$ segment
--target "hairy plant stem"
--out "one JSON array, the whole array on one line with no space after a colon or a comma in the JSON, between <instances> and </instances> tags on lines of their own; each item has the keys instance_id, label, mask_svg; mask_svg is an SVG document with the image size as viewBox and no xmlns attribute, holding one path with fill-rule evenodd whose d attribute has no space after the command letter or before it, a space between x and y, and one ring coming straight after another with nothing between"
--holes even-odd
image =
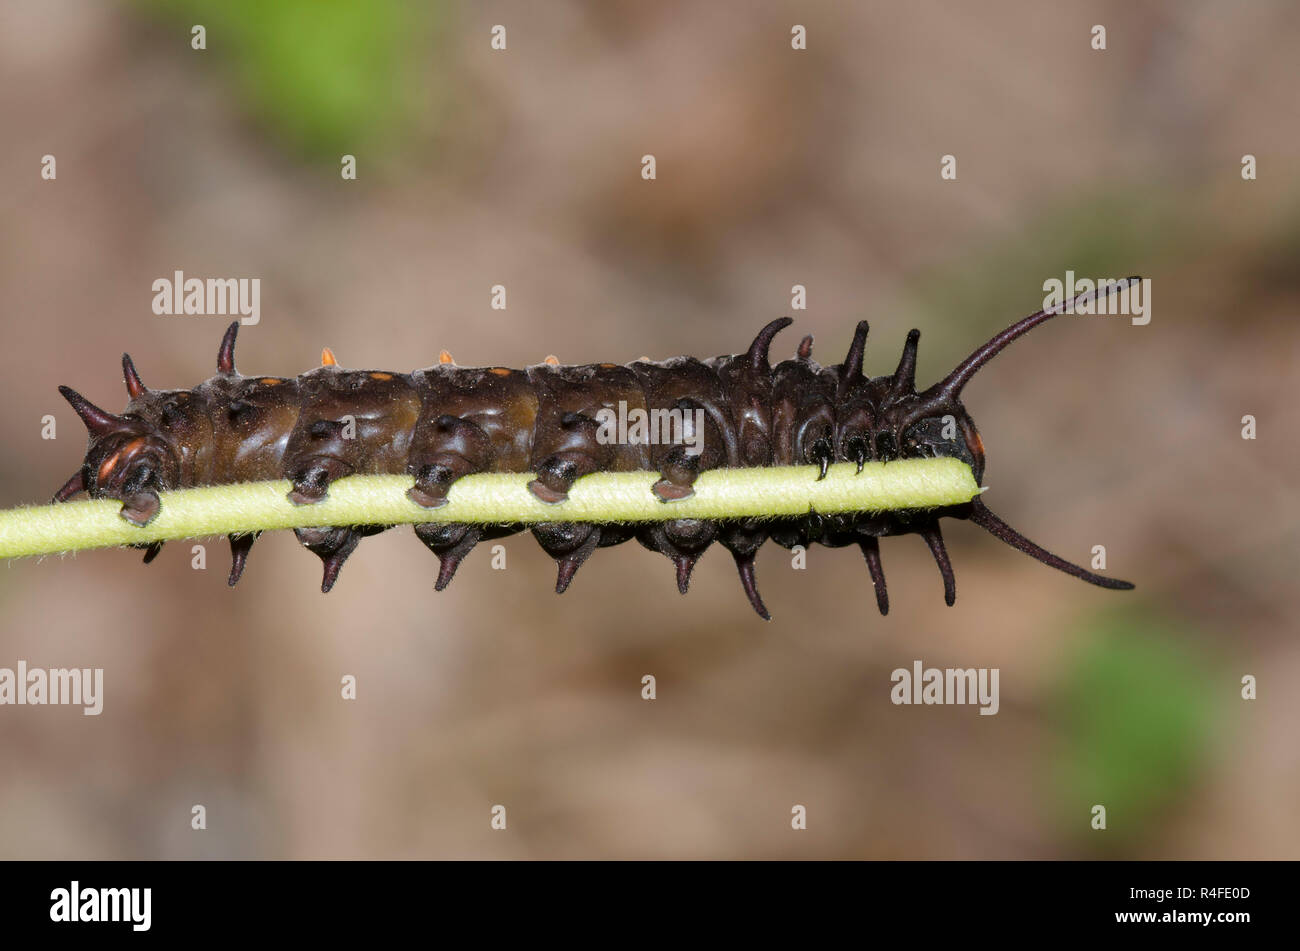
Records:
<instances>
[{"instance_id":1,"label":"hairy plant stem","mask_svg":"<svg viewBox=\"0 0 1300 951\"><path fill-rule=\"evenodd\" d=\"M447 505L434 509L421 508L405 496L413 478L402 475L352 476L331 484L327 500L301 507L287 500L287 480L196 488L162 493L161 513L148 525L140 528L119 517L120 502L106 498L0 511L0 559L186 538L312 526L385 525L425 522L453 522L493 524L555 522L638 522L682 518L721 519L802 515L814 510L823 514L933 508L967 503L981 492L968 465L954 458L936 458L866 464L861 473L850 463L832 465L825 480L817 480L817 466L710 470L698 477L693 498L661 503L651 491L657 472L596 473L576 481L567 501L553 505L542 503L526 488L532 474L495 473L465 476L452 486Z\"/></svg>"}]
</instances>

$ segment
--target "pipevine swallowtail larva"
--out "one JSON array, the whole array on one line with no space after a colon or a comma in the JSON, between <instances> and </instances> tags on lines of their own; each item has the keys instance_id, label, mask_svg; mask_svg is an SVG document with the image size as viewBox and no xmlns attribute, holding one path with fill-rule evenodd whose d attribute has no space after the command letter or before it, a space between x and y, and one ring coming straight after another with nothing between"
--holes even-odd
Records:
<instances>
[{"instance_id":1,"label":"pipevine swallowtail larva","mask_svg":"<svg viewBox=\"0 0 1300 951\"><path fill-rule=\"evenodd\" d=\"M324 498L332 481L356 473L410 473L416 481L408 496L421 506L440 506L457 478L476 472L533 472L530 488L542 502L562 501L575 480L597 471L658 470L653 490L665 503L689 496L698 473L711 468L810 464L825 470L832 463L940 456L961 458L981 481L985 462L982 440L959 395L969 379L1008 344L1080 301L1033 313L992 338L935 385L917 393L914 382L919 330L910 330L895 373L870 379L862 373L868 322L859 322L845 361L825 367L812 360L812 337L803 338L794 357L771 366L768 349L777 333L793 321L787 316L765 325L746 352L702 361L689 357L573 367L549 361L523 369L458 367L444 351L439 364L409 373L343 370L326 349L321 365L295 378L242 376L233 358L238 322L230 324L218 351L216 375L188 391L146 388L127 354L122 362L129 402L121 415L105 412L68 387L59 388L90 431L84 463L54 496L61 503L79 492L122 501L121 517L145 526L160 510L159 490L284 478L292 482L291 501L307 506ZM769 537L782 546L859 546L865 557L881 615L889 609L878 538L916 532L926 541L942 575L946 604L955 603L955 581L939 528L940 517L968 519L1038 561L1103 588L1128 589L1134 586L1066 562L1010 528L977 497L969 503L931 510L721 521L682 519L635 525L547 522L530 530L558 565L557 592L563 592L592 551L634 538L675 562L679 591L685 593L696 560L716 540L732 552L748 599L759 616L770 618L755 584L755 553ZM597 438L597 413L622 401L631 409L703 411L704 433L697 455L679 445L610 443ZM442 591L475 543L519 532L523 527L425 523L414 525L417 536L441 561L435 588ZM360 539L387 525L296 528L298 539L325 562L322 590L328 592ZM257 533L231 536L231 586L239 580ZM145 563L156 557L162 542L146 546ZM1103 286L1103 295L1138 279ZM345 416L356 431L343 434Z\"/></svg>"}]
</instances>

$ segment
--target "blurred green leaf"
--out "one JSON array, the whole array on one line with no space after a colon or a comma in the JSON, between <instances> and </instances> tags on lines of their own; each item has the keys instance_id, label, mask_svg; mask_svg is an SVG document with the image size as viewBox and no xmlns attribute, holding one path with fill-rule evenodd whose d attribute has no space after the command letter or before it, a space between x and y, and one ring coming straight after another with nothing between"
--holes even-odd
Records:
<instances>
[{"instance_id":1,"label":"blurred green leaf","mask_svg":"<svg viewBox=\"0 0 1300 951\"><path fill-rule=\"evenodd\" d=\"M1160 619L1139 613L1110 617L1086 631L1082 651L1070 661L1059 697L1062 747L1056 773L1063 814L1069 826L1106 839L1093 839L1093 844L1109 848L1141 837L1147 824L1160 821L1160 813L1183 795L1213 746L1213 724L1222 712L1206 661L1199 652L1196 637ZM1088 821L1093 804L1106 806L1108 831L1090 833Z\"/></svg>"},{"instance_id":2,"label":"blurred green leaf","mask_svg":"<svg viewBox=\"0 0 1300 951\"><path fill-rule=\"evenodd\" d=\"M144 6L157 16L206 26L208 53L230 66L245 107L258 117L269 134L287 148L311 158L334 159L393 138L408 130L426 92L420 71L421 59L428 55L431 30L441 3L408 3L403 0L183 0L144 0Z\"/></svg>"}]
</instances>

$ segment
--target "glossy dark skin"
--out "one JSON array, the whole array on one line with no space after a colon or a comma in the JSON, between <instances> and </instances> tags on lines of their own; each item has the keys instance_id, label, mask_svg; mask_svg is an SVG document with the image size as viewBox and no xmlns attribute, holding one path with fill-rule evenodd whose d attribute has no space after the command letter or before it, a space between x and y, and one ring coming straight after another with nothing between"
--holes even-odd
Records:
<instances>
[{"instance_id":1,"label":"glossy dark skin","mask_svg":"<svg viewBox=\"0 0 1300 951\"><path fill-rule=\"evenodd\" d=\"M976 426L958 398L963 384L1004 346L1056 313L1038 312L1010 327L977 351L941 382L918 394L913 382L919 331L909 333L898 368L892 375L868 378L861 372L868 325L860 322L845 362L824 367L812 359L812 337L803 338L794 358L770 365L769 346L789 317L768 323L746 352L700 361L686 356L660 362L563 366L546 363L520 370L460 367L448 361L410 374L346 370L331 361L296 378L244 377L234 367L236 323L231 325L219 349L217 375L191 390L149 390L125 355L122 365L130 399L122 415L108 414L66 387L60 388L89 428L90 442L83 466L55 496L60 502L85 489L92 497L121 499L123 518L143 526L159 512L159 490L288 478L294 504L310 505L326 497L331 482L353 474L410 473L416 480L409 497L424 507L441 506L455 480L476 472L533 472L529 488L542 502L562 502L575 480L593 472L651 470L661 473L652 490L666 504L690 496L697 474L712 468L812 464L824 471L832 463L935 457L959 457L982 479L985 453ZM979 501L938 510L719 522L679 519L641 525L541 524L530 529L558 566L557 591L564 591L592 551L634 538L674 561L679 589L685 594L694 563L716 541L733 553L748 598L759 616L769 617L755 584L754 554L769 537L784 547L858 545L866 559L880 612L889 609L877 538L914 532L927 541L942 575L947 604L955 600L955 583L937 521L944 516L971 520L1040 561L1105 588L1133 587L1058 559L1010 529ZM692 455L681 444L603 443L596 413L621 403L629 409L703 411L702 452ZM428 523L415 526L416 535L440 558L439 591L449 583L462 559L481 540L512 534L520 527ZM324 561L323 590L328 591L360 539L387 526L298 528L297 536ZM231 586L239 579L255 535L232 536ZM160 543L148 547L146 562L156 556Z\"/></svg>"}]
</instances>

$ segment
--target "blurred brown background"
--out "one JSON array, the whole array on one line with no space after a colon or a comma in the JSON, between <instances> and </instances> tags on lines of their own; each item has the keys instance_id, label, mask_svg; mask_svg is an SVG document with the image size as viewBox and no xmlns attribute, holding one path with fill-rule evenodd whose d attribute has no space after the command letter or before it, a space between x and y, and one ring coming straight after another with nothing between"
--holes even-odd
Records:
<instances>
[{"instance_id":1,"label":"blurred brown background","mask_svg":"<svg viewBox=\"0 0 1300 951\"><path fill-rule=\"evenodd\" d=\"M908 328L923 330L918 380L927 385L995 331L1039 306L1047 278L1150 276L1153 320L1056 320L1004 353L965 393L988 448L988 504L1027 535L1076 562L1104 543L1111 573L1138 583L1132 594L1103 591L1051 571L960 522L946 527L960 594L949 610L926 546L914 535L881 545L894 609L880 619L857 551L814 549L804 572L772 545L758 558L761 588L777 620L765 626L748 608L725 550L710 551L682 599L667 561L632 544L596 555L561 599L552 594L554 567L527 535L510 540L504 573L478 549L446 593L432 592L436 563L406 528L364 541L330 596L318 593L320 564L285 532L261 538L238 589L226 589L226 542L208 542L208 570L191 570L188 544L171 543L147 570L133 551L92 552L0 566L0 665L105 667L105 713L53 707L0 707L0 857L268 857L1300 857L1300 657L1294 611L1300 196L1295 60L1300 9L1277 3L580 3L92 2L12 0L0 7L0 312L6 341L0 505L45 501L82 458L82 427L54 389L66 382L112 410L125 404L117 356L128 348L151 386L189 386L211 374L223 318L153 316L151 281L172 275L260 277L263 321L240 334L239 365L247 373L298 373L328 344L347 366L412 370L448 348L461 363L579 362L735 352L805 284L809 306L777 346L783 356L806 331L835 363L861 317L872 320L868 371L892 372ZM925 665L1001 667L1001 713L890 704L890 671ZM1109 829L1089 830L1091 804L1108 806ZM509 831L489 829L489 808L507 805ZM358 181L339 178L341 154L358 156ZM658 181L640 180L641 154L657 155ZM489 287L507 285L508 309L489 309ZM1259 700L1239 699L1243 675L1259 677ZM208 807L208 830L190 831L192 804ZM943 154L958 157L958 181L939 179ZM342 675L358 677L358 700L339 699ZM808 831L789 828L794 803L808 807ZM58 416L59 439L39 438L45 413ZM658 677L658 700L639 699L645 673ZM507 51L489 48L492 25L507 26ZM790 49L793 24L807 26L808 50ZM1240 177L1244 153L1258 157L1258 181ZM207 50L190 49L193 23L207 26ZM57 181L39 178L45 153L57 156ZM1259 439L1242 441L1242 415L1257 417ZM1107 26L1107 50L1090 48L1092 25Z\"/></svg>"}]
</instances>

